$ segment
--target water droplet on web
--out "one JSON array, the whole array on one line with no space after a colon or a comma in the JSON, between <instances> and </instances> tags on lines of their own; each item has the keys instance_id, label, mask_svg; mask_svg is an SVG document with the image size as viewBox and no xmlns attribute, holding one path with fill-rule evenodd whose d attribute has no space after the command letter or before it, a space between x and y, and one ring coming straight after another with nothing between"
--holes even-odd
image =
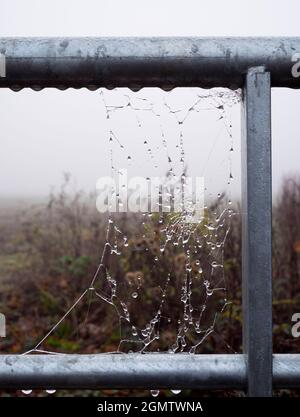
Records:
<instances>
[{"instance_id":1,"label":"water droplet on web","mask_svg":"<svg viewBox=\"0 0 300 417\"><path fill-rule=\"evenodd\" d=\"M181 393L181 390L177 389L171 389L170 391L175 395L177 395Z\"/></svg>"},{"instance_id":2,"label":"water droplet on web","mask_svg":"<svg viewBox=\"0 0 300 417\"><path fill-rule=\"evenodd\" d=\"M160 391L158 390L151 390L150 392L153 397L157 397L159 395Z\"/></svg>"},{"instance_id":3,"label":"water droplet on web","mask_svg":"<svg viewBox=\"0 0 300 417\"><path fill-rule=\"evenodd\" d=\"M134 326L132 326L132 334L133 336L137 336L138 333L136 327Z\"/></svg>"},{"instance_id":4,"label":"water droplet on web","mask_svg":"<svg viewBox=\"0 0 300 417\"><path fill-rule=\"evenodd\" d=\"M32 392L32 390L30 389L28 390L22 390L21 392L26 395L30 395Z\"/></svg>"},{"instance_id":5,"label":"water droplet on web","mask_svg":"<svg viewBox=\"0 0 300 417\"><path fill-rule=\"evenodd\" d=\"M47 388L46 393L51 394L53 394L57 391L54 389L48 389Z\"/></svg>"},{"instance_id":6,"label":"water droplet on web","mask_svg":"<svg viewBox=\"0 0 300 417\"><path fill-rule=\"evenodd\" d=\"M211 296L213 294L213 290L211 288L207 288L206 290L207 296Z\"/></svg>"},{"instance_id":7,"label":"water droplet on web","mask_svg":"<svg viewBox=\"0 0 300 417\"><path fill-rule=\"evenodd\" d=\"M136 292L134 292L131 294L132 298L136 299L138 297L138 293Z\"/></svg>"},{"instance_id":8,"label":"water droplet on web","mask_svg":"<svg viewBox=\"0 0 300 417\"><path fill-rule=\"evenodd\" d=\"M141 333L142 333L143 337L147 337L148 335L148 331L145 329L143 329Z\"/></svg>"},{"instance_id":9,"label":"water droplet on web","mask_svg":"<svg viewBox=\"0 0 300 417\"><path fill-rule=\"evenodd\" d=\"M181 299L182 302L185 303L187 302L187 295L186 294L182 296Z\"/></svg>"}]
</instances>

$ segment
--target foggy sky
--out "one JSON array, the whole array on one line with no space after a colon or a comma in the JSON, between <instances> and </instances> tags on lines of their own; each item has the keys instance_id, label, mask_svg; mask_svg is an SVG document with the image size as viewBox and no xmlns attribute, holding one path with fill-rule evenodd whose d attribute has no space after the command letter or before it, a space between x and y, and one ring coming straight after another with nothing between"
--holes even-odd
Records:
<instances>
[{"instance_id":1,"label":"foggy sky","mask_svg":"<svg viewBox=\"0 0 300 417\"><path fill-rule=\"evenodd\" d=\"M0 0L0 36L188 36L300 36L298 17L300 13L300 4L298 0L287 0L283 3L272 0L230 0L224 1L180 0L87 0L83 1L77 0ZM79 186L93 191L97 178L109 169L107 149L104 143L107 137L103 107L98 92L68 90L64 92L50 89L39 92L24 90L18 93L3 89L0 93L0 196L25 195L44 195L48 193L50 186L61 184L62 172L71 172ZM300 92L286 89L272 89L273 160L273 189L277 190L284 175L299 172L299 126ZM239 147L237 142L233 169L236 180L233 185L234 193L239 194ZM203 121L200 125L191 121L188 134L192 137L202 132L209 132L209 127ZM203 145L195 140L193 152L194 159L190 161L191 168L197 165L197 154L203 153ZM239 112L234 111L233 118L235 129L239 129L240 119ZM136 150L135 159L144 158L143 154Z\"/></svg>"}]
</instances>

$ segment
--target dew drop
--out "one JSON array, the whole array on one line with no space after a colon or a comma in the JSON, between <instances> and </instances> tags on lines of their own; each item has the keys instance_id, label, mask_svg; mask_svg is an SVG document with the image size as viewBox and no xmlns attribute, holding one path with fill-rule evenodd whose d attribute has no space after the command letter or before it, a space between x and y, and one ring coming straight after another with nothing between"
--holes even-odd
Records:
<instances>
[{"instance_id":1,"label":"dew drop","mask_svg":"<svg viewBox=\"0 0 300 417\"><path fill-rule=\"evenodd\" d=\"M28 389L30 390L22 390L22 393L26 395L30 395L32 392L32 390Z\"/></svg>"},{"instance_id":2,"label":"dew drop","mask_svg":"<svg viewBox=\"0 0 300 417\"><path fill-rule=\"evenodd\" d=\"M136 299L138 297L138 293L136 292L134 292L131 294L132 298Z\"/></svg>"},{"instance_id":3,"label":"dew drop","mask_svg":"<svg viewBox=\"0 0 300 417\"><path fill-rule=\"evenodd\" d=\"M187 301L187 296L185 293L181 298L181 302L186 303Z\"/></svg>"},{"instance_id":4,"label":"dew drop","mask_svg":"<svg viewBox=\"0 0 300 417\"><path fill-rule=\"evenodd\" d=\"M151 390L150 392L153 397L157 397L159 395L160 391L158 390Z\"/></svg>"},{"instance_id":5,"label":"dew drop","mask_svg":"<svg viewBox=\"0 0 300 417\"><path fill-rule=\"evenodd\" d=\"M181 393L181 390L175 389L171 389L170 391L175 395L177 395Z\"/></svg>"},{"instance_id":6,"label":"dew drop","mask_svg":"<svg viewBox=\"0 0 300 417\"><path fill-rule=\"evenodd\" d=\"M54 389L48 389L47 388L46 393L51 394L53 394L57 391Z\"/></svg>"}]
</instances>

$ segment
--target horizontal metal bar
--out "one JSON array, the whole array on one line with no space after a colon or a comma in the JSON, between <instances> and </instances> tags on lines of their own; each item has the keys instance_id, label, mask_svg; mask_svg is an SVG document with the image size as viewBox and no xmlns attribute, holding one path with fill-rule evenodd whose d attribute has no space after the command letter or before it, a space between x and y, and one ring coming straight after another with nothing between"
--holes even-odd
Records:
<instances>
[{"instance_id":1,"label":"horizontal metal bar","mask_svg":"<svg viewBox=\"0 0 300 417\"><path fill-rule=\"evenodd\" d=\"M247 384L245 359L243 355L217 355L161 354L100 354L92 355L0 355L0 388L25 389L41 388L68 389L80 388L84 389L117 388L143 388L152 389L165 388L224 389L245 389ZM280 387L291 388L300 386L300 355L281 355L274 355L274 387Z\"/></svg>"},{"instance_id":2,"label":"horizontal metal bar","mask_svg":"<svg viewBox=\"0 0 300 417\"><path fill-rule=\"evenodd\" d=\"M250 67L264 66L271 74L272 86L300 88L300 78L292 76L292 69L300 49L300 37L286 38L204 38L194 37L182 38L170 37L168 38L0 38L0 53L6 56L6 77L0 78L0 87L9 87L16 90L25 87L31 87L37 89L48 87L64 88L71 87L87 87L91 89L100 88L129 87L133 89L150 86L168 89L182 86L209 87L222 86L234 89L243 86L245 74Z\"/></svg>"},{"instance_id":3,"label":"horizontal metal bar","mask_svg":"<svg viewBox=\"0 0 300 417\"><path fill-rule=\"evenodd\" d=\"M300 354L274 354L273 357L273 388L300 388Z\"/></svg>"},{"instance_id":4,"label":"horizontal metal bar","mask_svg":"<svg viewBox=\"0 0 300 417\"><path fill-rule=\"evenodd\" d=\"M236 388L245 386L246 380L245 368L243 358L237 355L200 355L178 354L157 354L110 354L88 355L28 355L20 356L14 355L0 356L0 387L13 388L35 388L39 387L46 388L146 388L224 388L229 387Z\"/></svg>"}]
</instances>

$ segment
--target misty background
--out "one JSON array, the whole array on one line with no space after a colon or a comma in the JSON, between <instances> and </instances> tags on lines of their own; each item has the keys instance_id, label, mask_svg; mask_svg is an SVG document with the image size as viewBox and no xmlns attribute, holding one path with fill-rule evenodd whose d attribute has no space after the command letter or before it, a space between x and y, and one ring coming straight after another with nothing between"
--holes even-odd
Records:
<instances>
[{"instance_id":1,"label":"misty background","mask_svg":"<svg viewBox=\"0 0 300 417\"><path fill-rule=\"evenodd\" d=\"M184 4L178 0L126 1L107 0L67 1L58 0L44 1L0 0L0 36L207 36L299 36L299 21L300 3L295 0L286 0L284 9L280 3L268 0L241 2L236 0L222 1L201 1L187 0ZM27 89L17 93L3 88L0 92L1 109L0 114L0 194L2 199L9 197L28 197L47 196L52 186L61 185L63 172L70 172L77 187L90 191L94 190L98 177L109 173L110 166L108 140L109 129L99 91L91 92L85 89L61 91L52 89L37 92ZM299 102L299 92L288 89L272 89L273 160L273 189L275 193L279 189L283 176L299 172L299 126L298 122ZM189 166L192 173L199 163L199 155L208 156L216 133L211 132L211 120L205 116L201 118L191 118L186 136L191 141ZM240 162L239 147L240 113L237 105L232 111L235 146L235 152L232 156L232 167L234 179L232 186L233 197L238 197L240 190ZM227 175L218 165L218 152L221 159L223 150L216 147L216 166L210 174L219 173L221 178ZM189 100L190 89L185 89L177 98L184 108ZM126 127L132 136L126 140L134 142L135 134L130 131L131 122L125 114L120 122ZM146 159L142 151L134 149L134 159L142 162ZM145 133L156 136L155 125L150 123ZM136 175L147 175L142 165L134 171ZM147 91L146 95L153 99L157 93ZM223 188L223 178L217 187ZM137 94L143 98L144 89ZM200 133L203 139L196 140ZM176 96L173 90L169 95Z\"/></svg>"}]
</instances>

